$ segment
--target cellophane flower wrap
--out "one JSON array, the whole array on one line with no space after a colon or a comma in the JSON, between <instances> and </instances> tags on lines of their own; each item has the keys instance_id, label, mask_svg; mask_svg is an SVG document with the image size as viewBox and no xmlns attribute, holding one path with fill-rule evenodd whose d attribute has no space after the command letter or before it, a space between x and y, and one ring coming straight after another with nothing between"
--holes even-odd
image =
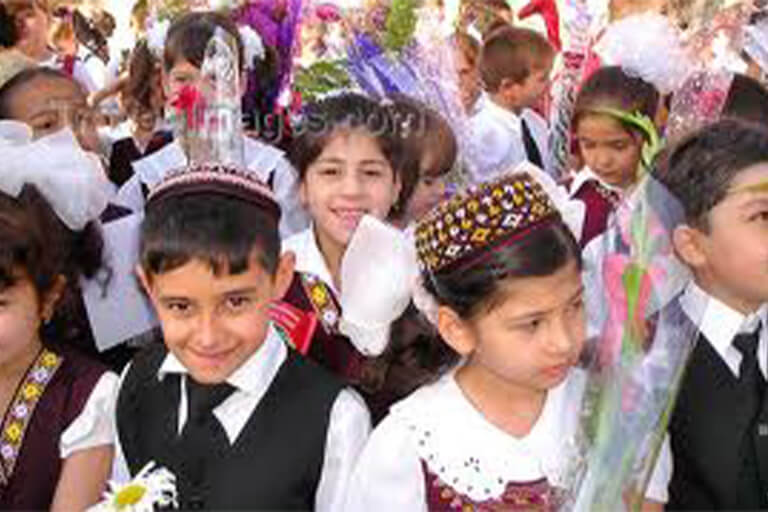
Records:
<instances>
[{"instance_id":1,"label":"cellophane flower wrap","mask_svg":"<svg viewBox=\"0 0 768 512\"><path fill-rule=\"evenodd\" d=\"M587 385L580 406L580 426L570 443L573 452L561 469L559 486L565 488L568 496L562 509L580 511L602 511L637 510L641 504L663 440L688 359L698 335L698 321L692 321L681 311L677 300L689 277L687 269L675 258L671 243L671 230L683 219L680 205L663 186L647 174L616 212L608 229L585 253L585 283L590 331L596 335L590 339L584 360L588 373Z\"/></svg>"}]
</instances>

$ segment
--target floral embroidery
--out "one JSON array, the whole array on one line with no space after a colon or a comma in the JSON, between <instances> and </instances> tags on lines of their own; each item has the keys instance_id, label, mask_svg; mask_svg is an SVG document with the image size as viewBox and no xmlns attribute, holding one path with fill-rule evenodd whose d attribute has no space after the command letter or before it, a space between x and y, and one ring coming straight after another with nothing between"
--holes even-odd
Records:
<instances>
[{"instance_id":1,"label":"floral embroidery","mask_svg":"<svg viewBox=\"0 0 768 512\"><path fill-rule=\"evenodd\" d=\"M340 314L339 308L335 301L333 294L327 285L318 277L311 274L302 273L302 282L305 292L317 314L325 330L329 334L333 334L337 331L338 321Z\"/></svg>"},{"instance_id":2,"label":"floral embroidery","mask_svg":"<svg viewBox=\"0 0 768 512\"><path fill-rule=\"evenodd\" d=\"M34 411L46 387L62 363L63 358L44 348L24 378L17 394L10 405L0 435L0 456L2 457L0 469L0 479L7 481L13 473L19 452Z\"/></svg>"}]
</instances>

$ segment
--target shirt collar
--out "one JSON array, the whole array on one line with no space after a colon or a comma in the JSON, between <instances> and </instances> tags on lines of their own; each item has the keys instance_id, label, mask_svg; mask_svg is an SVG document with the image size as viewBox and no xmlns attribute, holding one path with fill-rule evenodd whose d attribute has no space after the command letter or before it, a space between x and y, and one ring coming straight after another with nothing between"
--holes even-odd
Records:
<instances>
[{"instance_id":1,"label":"shirt collar","mask_svg":"<svg viewBox=\"0 0 768 512\"><path fill-rule=\"evenodd\" d=\"M692 280L687 287L681 299L681 305L687 316L699 327L701 332L724 360L729 361L728 351L732 346L732 341L737 334L754 332L761 320L765 328L768 317L768 304L764 304L760 309L749 315L744 315L710 295Z\"/></svg>"},{"instance_id":2,"label":"shirt collar","mask_svg":"<svg viewBox=\"0 0 768 512\"><path fill-rule=\"evenodd\" d=\"M576 194L583 185L589 181L594 180L603 187L608 190L617 193L620 197L624 197L624 191L618 187L606 183L587 166L584 166L575 176L571 185L571 190L570 194L572 195Z\"/></svg>"},{"instance_id":3,"label":"shirt collar","mask_svg":"<svg viewBox=\"0 0 768 512\"><path fill-rule=\"evenodd\" d=\"M309 228L288 238L285 242L285 249L295 252L296 261L295 270L298 272L312 274L320 278L335 292L336 291L332 277L318 243L315 234L314 223Z\"/></svg>"},{"instance_id":4,"label":"shirt collar","mask_svg":"<svg viewBox=\"0 0 768 512\"><path fill-rule=\"evenodd\" d=\"M503 122L515 131L522 131L521 120L521 116L508 109L505 108L499 105L489 96L483 101L481 113L485 113Z\"/></svg>"},{"instance_id":5,"label":"shirt collar","mask_svg":"<svg viewBox=\"0 0 768 512\"><path fill-rule=\"evenodd\" d=\"M252 395L258 394L269 385L287 356L287 350L282 340L273 325L270 322L264 343L227 378L226 382L239 390ZM169 352L158 370L158 379L162 380L166 374L179 374L188 375L188 371L181 361L171 352Z\"/></svg>"}]
</instances>

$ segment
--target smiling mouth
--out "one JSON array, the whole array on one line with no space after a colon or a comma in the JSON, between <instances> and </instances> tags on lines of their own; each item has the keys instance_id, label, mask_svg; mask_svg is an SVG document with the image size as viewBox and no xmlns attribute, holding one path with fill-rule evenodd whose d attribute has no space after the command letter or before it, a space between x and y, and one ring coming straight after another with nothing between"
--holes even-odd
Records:
<instances>
[{"instance_id":1,"label":"smiling mouth","mask_svg":"<svg viewBox=\"0 0 768 512\"><path fill-rule=\"evenodd\" d=\"M356 208L355 209L349 208L337 208L331 209L332 213L346 226L354 229L358 224L364 215L368 213L367 210Z\"/></svg>"}]
</instances>

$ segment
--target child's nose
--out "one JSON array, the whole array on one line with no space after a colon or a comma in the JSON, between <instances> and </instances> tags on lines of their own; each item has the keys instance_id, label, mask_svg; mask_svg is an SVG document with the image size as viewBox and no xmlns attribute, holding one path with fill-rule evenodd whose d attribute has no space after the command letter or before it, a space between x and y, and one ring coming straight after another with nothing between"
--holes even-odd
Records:
<instances>
[{"instance_id":1,"label":"child's nose","mask_svg":"<svg viewBox=\"0 0 768 512\"><path fill-rule=\"evenodd\" d=\"M346 172L340 186L340 192L345 195L354 196L361 195L363 188L360 178L357 173L353 172Z\"/></svg>"}]
</instances>

